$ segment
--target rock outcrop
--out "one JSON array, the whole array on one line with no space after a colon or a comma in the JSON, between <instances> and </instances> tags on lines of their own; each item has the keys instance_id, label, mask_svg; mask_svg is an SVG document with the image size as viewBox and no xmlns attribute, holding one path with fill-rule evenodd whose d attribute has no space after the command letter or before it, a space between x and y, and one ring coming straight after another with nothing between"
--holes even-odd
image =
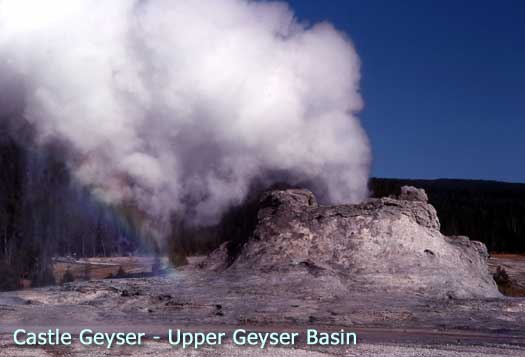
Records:
<instances>
[{"instance_id":1,"label":"rock outcrop","mask_svg":"<svg viewBox=\"0 0 525 357\"><path fill-rule=\"evenodd\" d=\"M411 186L402 186L401 188L401 192L399 196L399 200L414 201L428 202L428 197L426 193L423 189L419 189Z\"/></svg>"},{"instance_id":2,"label":"rock outcrop","mask_svg":"<svg viewBox=\"0 0 525 357\"><path fill-rule=\"evenodd\" d=\"M488 255L484 245L464 237L446 237L439 232L440 225L435 208L428 203L425 191L411 187L403 187L400 196L369 200L359 205L319 206L314 195L309 190L295 189L268 192L262 196L258 213L258 222L253 235L235 257L229 256L224 245L211 256L208 266L214 269L240 269L250 272L278 272L284 274L302 269L315 276L335 277L349 289L363 289L388 293L415 294L431 297L447 298L496 297L500 294L488 270L487 261Z\"/></svg>"}]
</instances>

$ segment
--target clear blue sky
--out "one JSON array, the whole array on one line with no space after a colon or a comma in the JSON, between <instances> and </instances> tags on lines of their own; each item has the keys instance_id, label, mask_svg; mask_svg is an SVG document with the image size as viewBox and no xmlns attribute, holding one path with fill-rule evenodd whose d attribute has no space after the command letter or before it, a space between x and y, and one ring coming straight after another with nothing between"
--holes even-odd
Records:
<instances>
[{"instance_id":1,"label":"clear blue sky","mask_svg":"<svg viewBox=\"0 0 525 357\"><path fill-rule=\"evenodd\" d=\"M362 92L367 105L360 116L371 140L374 154L373 175L383 177L426 178L467 178L525 182L525 0L402 0L288 0L298 18L312 22L327 20L349 35L355 43L363 64Z\"/></svg>"}]
</instances>

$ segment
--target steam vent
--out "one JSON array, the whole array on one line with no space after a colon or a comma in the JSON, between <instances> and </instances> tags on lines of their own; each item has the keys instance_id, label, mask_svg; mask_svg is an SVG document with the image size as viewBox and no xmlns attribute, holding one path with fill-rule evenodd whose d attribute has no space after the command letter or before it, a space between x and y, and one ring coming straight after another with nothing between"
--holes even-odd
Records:
<instances>
[{"instance_id":1,"label":"steam vent","mask_svg":"<svg viewBox=\"0 0 525 357\"><path fill-rule=\"evenodd\" d=\"M470 240L466 237L447 237L440 233L440 225L435 208L427 202L427 196L424 190L405 186L398 197L371 199L357 205L319 206L313 193L302 188L268 192L261 197L255 232L234 256L228 256L227 243L212 254L205 266L209 269L258 273L279 272L282 279L313 279L318 282L313 285L327 293L338 294L353 291L408 294L433 298L453 298L498 297L500 294L488 270L486 248L482 243Z\"/></svg>"}]
</instances>

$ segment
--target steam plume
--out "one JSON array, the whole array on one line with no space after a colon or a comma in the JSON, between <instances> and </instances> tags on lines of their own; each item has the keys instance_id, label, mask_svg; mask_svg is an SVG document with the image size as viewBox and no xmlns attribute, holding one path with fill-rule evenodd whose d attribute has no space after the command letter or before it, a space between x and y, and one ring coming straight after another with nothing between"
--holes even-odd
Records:
<instances>
[{"instance_id":1,"label":"steam plume","mask_svg":"<svg viewBox=\"0 0 525 357\"><path fill-rule=\"evenodd\" d=\"M240 0L47 0L0 0L0 71L12 73L23 79L25 91L25 116L37 128L41 142L58 139L69 143L72 154L69 163L76 177L103 199L110 203L133 202L153 217L162 217L173 211L193 211L197 222L213 222L228 205L243 199L252 180L270 171L288 172L295 179L307 178L325 184L330 202L356 202L366 197L370 154L367 138L354 114L363 106L359 92L359 60L350 41L327 23L310 26L299 23L285 3Z\"/></svg>"}]
</instances>

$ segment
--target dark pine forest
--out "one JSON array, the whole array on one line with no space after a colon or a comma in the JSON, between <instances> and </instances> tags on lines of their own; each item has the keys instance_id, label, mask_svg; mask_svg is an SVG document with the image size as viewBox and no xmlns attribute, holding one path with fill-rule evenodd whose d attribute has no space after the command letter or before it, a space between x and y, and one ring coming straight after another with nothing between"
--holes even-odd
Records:
<instances>
[{"instance_id":1,"label":"dark pine forest","mask_svg":"<svg viewBox=\"0 0 525 357\"><path fill-rule=\"evenodd\" d=\"M99 202L90 193L88 189L77 184L71 176L66 163L67 150L61 144L37 145L30 125L20 115L0 118L0 290L16 288L19 279L30 279L35 286L52 283L51 265L53 257L70 255L80 257L122 255L136 253L141 244L134 226L114 209ZM442 233L449 235L467 235L472 239L484 242L491 252L525 253L525 184L484 181L456 180L409 180L373 178L370 182L370 191L377 197L397 194L402 185L410 185L423 188L427 191L431 203L436 207L442 226ZM184 225L174 221L171 242L183 250L183 254L207 253L227 238L244 242L245 236L253 227L257 203L254 195L245 205L234 207L225 214L221 223L212 229L185 230Z\"/></svg>"},{"instance_id":2,"label":"dark pine forest","mask_svg":"<svg viewBox=\"0 0 525 357\"><path fill-rule=\"evenodd\" d=\"M88 189L80 186L73 180L65 163L63 146L58 144L36 146L32 128L20 117L0 118L0 290L16 288L20 279L32 280L34 286L52 283L53 277L50 270L52 257L71 255L82 257L126 254L136 249L138 240L135 232L126 221L112 209L94 199Z\"/></svg>"},{"instance_id":3,"label":"dark pine forest","mask_svg":"<svg viewBox=\"0 0 525 357\"><path fill-rule=\"evenodd\" d=\"M525 253L525 184L475 180L437 179L439 180L418 180L371 178L370 183L370 188L375 197L387 196L397 194L403 185L410 185L425 189L428 195L430 203L436 208L441 224L441 231L447 235L465 235L472 239L480 241L486 244L490 252L511 253Z\"/></svg>"}]
</instances>

